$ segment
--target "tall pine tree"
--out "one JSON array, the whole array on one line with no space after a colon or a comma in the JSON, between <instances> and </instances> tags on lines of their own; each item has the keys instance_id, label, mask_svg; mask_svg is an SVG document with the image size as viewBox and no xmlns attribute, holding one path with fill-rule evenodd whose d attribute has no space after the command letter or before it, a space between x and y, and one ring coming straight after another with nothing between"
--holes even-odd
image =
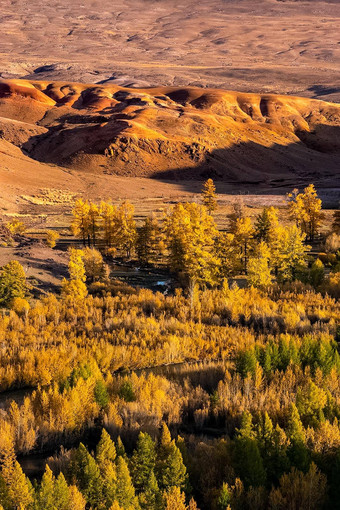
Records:
<instances>
[{"instance_id":1,"label":"tall pine tree","mask_svg":"<svg viewBox=\"0 0 340 510\"><path fill-rule=\"evenodd\" d=\"M210 215L216 210L217 206L216 192L216 188L212 179L210 177L204 184L202 190L203 200L203 204L207 209L207 210Z\"/></svg>"},{"instance_id":2,"label":"tall pine tree","mask_svg":"<svg viewBox=\"0 0 340 510\"><path fill-rule=\"evenodd\" d=\"M117 459L117 482L116 499L121 507L126 510L134 504L135 498L135 490L131 478L128 466L125 460L121 455Z\"/></svg>"},{"instance_id":3,"label":"tall pine tree","mask_svg":"<svg viewBox=\"0 0 340 510\"><path fill-rule=\"evenodd\" d=\"M156 461L156 456L155 445L151 437L146 433L140 432L138 439L136 448L133 453L130 463L130 469L134 485L137 490L142 490L147 484L151 475L154 470Z\"/></svg>"}]
</instances>

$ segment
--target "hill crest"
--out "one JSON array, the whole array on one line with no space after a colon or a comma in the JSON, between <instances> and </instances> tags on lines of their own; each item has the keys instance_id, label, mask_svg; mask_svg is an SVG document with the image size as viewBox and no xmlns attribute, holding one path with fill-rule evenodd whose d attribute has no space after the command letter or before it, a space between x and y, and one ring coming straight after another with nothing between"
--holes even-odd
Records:
<instances>
[{"instance_id":1,"label":"hill crest","mask_svg":"<svg viewBox=\"0 0 340 510\"><path fill-rule=\"evenodd\" d=\"M272 181L299 178L316 181L328 177L338 178L340 163L340 105L312 99L281 95L241 93L224 90L189 87L126 88L111 84L105 85L62 82L15 80L5 80L0 83L0 126L2 138L17 146L32 159L88 172L112 174L123 176L152 177L167 179L201 179L209 176L230 182L268 183Z\"/></svg>"}]
</instances>

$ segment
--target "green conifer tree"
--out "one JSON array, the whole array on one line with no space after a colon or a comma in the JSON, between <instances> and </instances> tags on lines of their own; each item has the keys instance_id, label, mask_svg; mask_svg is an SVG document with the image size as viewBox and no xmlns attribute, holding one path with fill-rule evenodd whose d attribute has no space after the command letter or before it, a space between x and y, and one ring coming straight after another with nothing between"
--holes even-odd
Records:
<instances>
[{"instance_id":1,"label":"green conifer tree","mask_svg":"<svg viewBox=\"0 0 340 510\"><path fill-rule=\"evenodd\" d=\"M254 439L255 435L253 427L253 421L251 413L248 411L244 411L242 414L241 421L241 425L239 429L237 429L237 434L238 438L241 438Z\"/></svg>"},{"instance_id":2,"label":"green conifer tree","mask_svg":"<svg viewBox=\"0 0 340 510\"><path fill-rule=\"evenodd\" d=\"M96 460L99 466L105 465L106 461L115 462L117 454L116 450L115 445L107 431L104 429L102 429L101 437L96 449Z\"/></svg>"},{"instance_id":3,"label":"green conifer tree","mask_svg":"<svg viewBox=\"0 0 340 510\"><path fill-rule=\"evenodd\" d=\"M254 237L259 241L263 241L267 243L269 242L269 234L271 226L270 216L268 212L268 208L266 207L256 216L255 225L254 223L255 231Z\"/></svg>"},{"instance_id":4,"label":"green conifer tree","mask_svg":"<svg viewBox=\"0 0 340 510\"><path fill-rule=\"evenodd\" d=\"M302 423L300 417L298 410L295 404L293 402L290 407L290 411L289 415L287 432L290 440L296 443L300 442L301 443L305 443L305 431Z\"/></svg>"},{"instance_id":5,"label":"green conifer tree","mask_svg":"<svg viewBox=\"0 0 340 510\"><path fill-rule=\"evenodd\" d=\"M272 483L276 483L281 475L287 470L289 469L289 463L286 451L287 449L287 438L284 432L278 425L274 428L273 424L267 412L266 412L261 417L257 429L257 438L260 451L267 474L268 482Z\"/></svg>"},{"instance_id":6,"label":"green conifer tree","mask_svg":"<svg viewBox=\"0 0 340 510\"><path fill-rule=\"evenodd\" d=\"M255 222L255 232L254 237L260 242L262 241L269 245L271 242L275 234L275 230L278 225L278 211L273 207L265 207L257 216Z\"/></svg>"},{"instance_id":7,"label":"green conifer tree","mask_svg":"<svg viewBox=\"0 0 340 510\"><path fill-rule=\"evenodd\" d=\"M116 498L117 486L117 472L116 465L112 462L108 460L105 460L101 467L101 471L102 483L103 487L102 490L106 508L109 508L113 503Z\"/></svg>"},{"instance_id":8,"label":"green conifer tree","mask_svg":"<svg viewBox=\"0 0 340 510\"><path fill-rule=\"evenodd\" d=\"M257 442L247 438L238 438L235 443L235 462L237 466L237 471L239 476L247 487L252 486L256 487L264 485L266 481L266 475L263 463Z\"/></svg>"},{"instance_id":9,"label":"green conifer tree","mask_svg":"<svg viewBox=\"0 0 340 510\"><path fill-rule=\"evenodd\" d=\"M273 442L273 433L274 429L272 421L266 411L261 417L257 429L257 438L261 447L265 450L271 447Z\"/></svg>"},{"instance_id":10,"label":"green conifer tree","mask_svg":"<svg viewBox=\"0 0 340 510\"><path fill-rule=\"evenodd\" d=\"M288 456L292 465L303 472L307 472L310 462L308 451L305 444L305 431L296 405L293 402L290 407L290 412L289 416L288 423L287 433L291 443L290 447L288 449Z\"/></svg>"},{"instance_id":11,"label":"green conifer tree","mask_svg":"<svg viewBox=\"0 0 340 510\"><path fill-rule=\"evenodd\" d=\"M109 397L107 389L105 384L102 379L98 379L96 382L95 386L94 391L95 400L100 407L100 408L105 409L109 402Z\"/></svg>"},{"instance_id":12,"label":"green conifer tree","mask_svg":"<svg viewBox=\"0 0 340 510\"><path fill-rule=\"evenodd\" d=\"M55 491L55 479L53 473L47 465L36 497L37 506L37 510L55 510L55 499L54 495Z\"/></svg>"},{"instance_id":13,"label":"green conifer tree","mask_svg":"<svg viewBox=\"0 0 340 510\"><path fill-rule=\"evenodd\" d=\"M140 493L139 498L140 505L143 510L161 510L161 495L155 474L153 470L152 470L148 479L144 487L144 490Z\"/></svg>"},{"instance_id":14,"label":"green conifer tree","mask_svg":"<svg viewBox=\"0 0 340 510\"><path fill-rule=\"evenodd\" d=\"M188 481L188 477L186 468L183 462L183 458L179 449L176 445L174 439L168 447L168 452L167 456L164 461L161 465L160 474L160 481L162 489L167 489L174 486L178 487L184 491L187 487Z\"/></svg>"},{"instance_id":15,"label":"green conifer tree","mask_svg":"<svg viewBox=\"0 0 340 510\"><path fill-rule=\"evenodd\" d=\"M94 506L100 507L102 499L102 482L99 469L95 460L82 443L80 443L78 449L74 452L69 465L69 477L73 480L77 480L77 485L89 503Z\"/></svg>"},{"instance_id":16,"label":"green conifer tree","mask_svg":"<svg viewBox=\"0 0 340 510\"><path fill-rule=\"evenodd\" d=\"M253 348L251 348L244 351L239 352L236 359L236 365L237 371L241 374L244 379L249 375L254 376L256 368L257 363L257 359L255 351Z\"/></svg>"},{"instance_id":17,"label":"green conifer tree","mask_svg":"<svg viewBox=\"0 0 340 510\"><path fill-rule=\"evenodd\" d=\"M127 457L124 445L122 441L120 436L118 436L116 444L116 451L117 457L120 456L124 457L126 461Z\"/></svg>"},{"instance_id":18,"label":"green conifer tree","mask_svg":"<svg viewBox=\"0 0 340 510\"><path fill-rule=\"evenodd\" d=\"M102 484L103 498L106 504L106 507L110 507L114 500L116 495L117 474L115 461L117 456L115 445L107 431L103 429L99 443L97 444L96 453L96 460L101 474Z\"/></svg>"},{"instance_id":19,"label":"green conifer tree","mask_svg":"<svg viewBox=\"0 0 340 510\"><path fill-rule=\"evenodd\" d=\"M241 428L237 432L237 437L234 446L234 456L237 473L246 486L252 486L257 487L265 484L266 479L266 475L257 440L255 438L255 433L252 424L252 415L248 412L244 412L242 416Z\"/></svg>"},{"instance_id":20,"label":"green conifer tree","mask_svg":"<svg viewBox=\"0 0 340 510\"><path fill-rule=\"evenodd\" d=\"M55 507L58 510L72 510L71 505L69 489L68 485L63 474L64 473L60 473L55 481L54 490L54 500L56 504Z\"/></svg>"},{"instance_id":21,"label":"green conifer tree","mask_svg":"<svg viewBox=\"0 0 340 510\"><path fill-rule=\"evenodd\" d=\"M155 445L151 437L146 433L140 432L137 443L137 446L133 453L130 463L130 469L134 485L137 490L142 490L147 485L149 478L155 467L156 457Z\"/></svg>"},{"instance_id":22,"label":"green conifer tree","mask_svg":"<svg viewBox=\"0 0 340 510\"><path fill-rule=\"evenodd\" d=\"M121 455L117 459L117 480L116 499L121 507L124 509L128 509L133 505L135 498L135 490L130 475L128 466L125 460Z\"/></svg>"}]
</instances>

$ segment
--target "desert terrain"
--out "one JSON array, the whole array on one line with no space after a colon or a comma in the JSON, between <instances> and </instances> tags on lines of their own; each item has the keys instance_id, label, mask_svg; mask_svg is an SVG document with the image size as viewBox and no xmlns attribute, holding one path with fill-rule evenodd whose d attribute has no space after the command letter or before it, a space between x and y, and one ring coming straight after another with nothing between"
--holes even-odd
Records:
<instances>
[{"instance_id":1,"label":"desert terrain","mask_svg":"<svg viewBox=\"0 0 340 510\"><path fill-rule=\"evenodd\" d=\"M236 0L167 1L163 0L75 0L71 2L62 0L49 4L40 0L0 0L2 37L0 44L0 72L3 79L16 77L40 80L60 80L93 83L111 82L127 86L199 86L260 93L285 93L336 101L340 100L340 47L339 43L340 23L340 6L337 0L318 1Z\"/></svg>"},{"instance_id":2,"label":"desert terrain","mask_svg":"<svg viewBox=\"0 0 340 510\"><path fill-rule=\"evenodd\" d=\"M334 207L338 204L339 146L340 53L340 4L336 1L293 1L263 0L259 2L224 0L173 2L145 0L67 2L63 0L48 6L40 0L24 1L0 0L0 20L3 36L0 42L0 127L1 131L0 174L0 214L48 215L68 207L57 198L62 194L92 198L132 199L141 215L173 201L189 198L198 193L204 180L213 176L222 201L235 194L252 193L266 197L264 201L274 203L293 187L315 181L326 206ZM53 205L46 203L45 192L54 194Z\"/></svg>"},{"instance_id":3,"label":"desert terrain","mask_svg":"<svg viewBox=\"0 0 340 510\"><path fill-rule=\"evenodd\" d=\"M42 189L63 190L74 197L82 191L90 198L146 198L179 195L179 190L193 194L201 189L194 182L213 177L219 184L219 193L246 192L284 194L287 190L313 182L322 190L331 190L335 193L338 186L340 155L339 137L340 119L340 106L334 103L289 96L265 94L250 94L220 90L188 87L126 88L114 84L92 85L81 83L17 80L8 80L0 83L2 206L3 211L12 200L12 206ZM117 191L127 177L126 190ZM334 202L336 198L327 191L328 200ZM158 186L150 182L150 178L163 183Z\"/></svg>"}]
</instances>

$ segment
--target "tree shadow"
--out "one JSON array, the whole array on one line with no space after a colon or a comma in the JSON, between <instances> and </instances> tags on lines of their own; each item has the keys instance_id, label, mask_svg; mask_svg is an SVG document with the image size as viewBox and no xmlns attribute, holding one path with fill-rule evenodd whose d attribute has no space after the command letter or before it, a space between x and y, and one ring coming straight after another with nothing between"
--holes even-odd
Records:
<instances>
[{"instance_id":1,"label":"tree shadow","mask_svg":"<svg viewBox=\"0 0 340 510\"><path fill-rule=\"evenodd\" d=\"M67 267L67 263L59 262L51 258L47 259L40 258L29 256L25 256L25 264L29 270L31 268L38 269L47 273L60 280L68 275Z\"/></svg>"}]
</instances>

